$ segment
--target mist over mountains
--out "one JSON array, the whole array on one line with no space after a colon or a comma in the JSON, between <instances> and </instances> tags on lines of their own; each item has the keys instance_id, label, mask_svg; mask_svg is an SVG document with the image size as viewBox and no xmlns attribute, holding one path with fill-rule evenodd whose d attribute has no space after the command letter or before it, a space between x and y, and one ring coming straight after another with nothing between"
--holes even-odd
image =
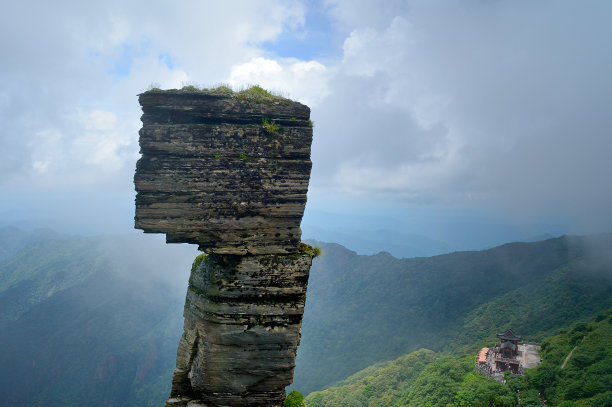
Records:
<instances>
[{"instance_id":1,"label":"mist over mountains","mask_svg":"<svg viewBox=\"0 0 612 407\"><path fill-rule=\"evenodd\" d=\"M365 257L336 244L313 242L324 250L312 267L293 387L305 393L322 389L376 362L394 359L422 346L435 351L471 352L502 329L512 327L529 339L539 340L574 322L588 318L612 306L612 239L610 235L583 237L563 237L532 243L514 243L483 251L453 253L432 257L398 259L385 252ZM151 406L161 404L168 394L182 322L182 312L188 272L197 251L190 245L166 245L160 237L144 235L81 237L68 236L49 231L25 231L13 228L0 228L0 386L6 406L56 406L79 405Z\"/></svg>"},{"instance_id":2,"label":"mist over mountains","mask_svg":"<svg viewBox=\"0 0 612 407\"><path fill-rule=\"evenodd\" d=\"M460 252L425 258L397 259L386 253L369 256L360 256L340 245L311 242L322 247L323 255L312 267L294 385L308 393L354 373L357 366L364 368L380 360L389 360L422 347L438 351L474 351L483 341L494 339L497 331L512 328L530 340L540 340L571 321L586 318L612 306L612 267L608 257L612 251L612 235L585 237L566 236L533 243L513 243L482 251Z\"/></svg>"},{"instance_id":3,"label":"mist over mountains","mask_svg":"<svg viewBox=\"0 0 612 407\"><path fill-rule=\"evenodd\" d=\"M1 391L7 406L46 405L146 405L150 400L153 406L167 396L167 378L171 373L177 339L181 331L181 311L190 264L196 253L195 248L184 245L167 246L160 238L125 236L72 237L47 231L24 232L13 228L2 228L0 232L0 245L4 248L0 262L0 341L3 345L0 354Z\"/></svg>"},{"instance_id":4,"label":"mist over mountains","mask_svg":"<svg viewBox=\"0 0 612 407\"><path fill-rule=\"evenodd\" d=\"M432 207L426 209L416 206L407 208L378 211L372 210L358 213L349 210L346 212L339 208L326 209L307 207L302 224L303 238L338 243L360 254L371 255L384 251L398 258L435 256L456 251L483 250L514 241L538 241L560 236L568 231L542 219L529 223L509 219L494 212L478 212L467 210L458 210L448 213L443 209Z\"/></svg>"}]
</instances>

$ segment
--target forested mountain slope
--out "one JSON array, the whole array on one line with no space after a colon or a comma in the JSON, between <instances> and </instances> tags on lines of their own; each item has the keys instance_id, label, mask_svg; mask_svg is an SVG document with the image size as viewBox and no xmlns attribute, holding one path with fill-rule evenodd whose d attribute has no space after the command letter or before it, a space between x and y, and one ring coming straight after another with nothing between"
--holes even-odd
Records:
<instances>
[{"instance_id":1,"label":"forested mountain slope","mask_svg":"<svg viewBox=\"0 0 612 407\"><path fill-rule=\"evenodd\" d=\"M422 347L435 350L465 351L484 340L494 339L496 332L510 328L532 340L538 340L575 321L588 318L612 306L612 237L607 235L588 237L562 237L534 243L512 243L484 251L462 252L425 258L397 259L385 253L369 256L360 256L338 245L311 242L323 248L323 254L314 264L312 269L295 376L294 387L305 393L322 388L378 361L389 360Z\"/></svg>"},{"instance_id":2,"label":"forested mountain slope","mask_svg":"<svg viewBox=\"0 0 612 407\"><path fill-rule=\"evenodd\" d=\"M87 237L70 237L49 232L27 232L11 229L0 229L0 388L3 406L108 406L159 406L167 396L181 330L183 302L190 265L197 253L194 247L165 244L161 239L146 235ZM294 387L305 393L327 386L379 361L390 360L422 347L470 353L482 340L493 339L496 331L511 327L527 337L538 340L575 321L584 320L612 306L610 260L612 248L609 235L586 239L568 237L527 244L512 244L480 252L465 252L427 258L397 259L385 253L362 257L338 245L321 243L324 252L312 267Z\"/></svg>"},{"instance_id":3,"label":"forested mountain slope","mask_svg":"<svg viewBox=\"0 0 612 407\"><path fill-rule=\"evenodd\" d=\"M590 323L579 323L555 336L543 340L541 354L543 361L540 365L527 371L524 377L509 378L506 386L476 373L473 367L476 350L470 354L456 356L437 354L429 350L422 349L403 356L393 361L364 369L333 387L326 390L310 394L305 400L308 407L335 407L344 406L359 407L440 406L511 407L518 406L518 390L520 390L521 406L542 406L542 396L547 400L547 405L571 407L604 407L612 405L612 309L599 315Z\"/></svg>"},{"instance_id":4,"label":"forested mountain slope","mask_svg":"<svg viewBox=\"0 0 612 407\"><path fill-rule=\"evenodd\" d=\"M557 335L543 341L541 350L542 362L538 367L527 372L526 378L521 385L527 390L523 392L523 400L536 399L538 395L544 396L550 405L601 407L612 406L612 309L598 315L594 320L587 323L578 323Z\"/></svg>"},{"instance_id":5,"label":"forested mountain slope","mask_svg":"<svg viewBox=\"0 0 612 407\"><path fill-rule=\"evenodd\" d=\"M19 232L24 244L13 245L13 253L0 261L0 381L1 406L130 406L159 405L168 396L170 379L174 364L177 341L181 333L182 319L181 315L188 270L196 252L194 248L177 246L168 247L159 239L137 236L72 237L53 234L41 239L36 232ZM9 231L1 230L2 244L11 238Z\"/></svg>"}]
</instances>

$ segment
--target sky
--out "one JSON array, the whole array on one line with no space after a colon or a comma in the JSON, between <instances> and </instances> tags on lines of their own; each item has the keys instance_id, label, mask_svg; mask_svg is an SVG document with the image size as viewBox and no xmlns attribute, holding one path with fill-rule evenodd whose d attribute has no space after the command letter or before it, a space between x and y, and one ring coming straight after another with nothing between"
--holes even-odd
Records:
<instances>
[{"instance_id":1,"label":"sky","mask_svg":"<svg viewBox=\"0 0 612 407\"><path fill-rule=\"evenodd\" d=\"M608 1L519 0L375 1L352 0L224 1L18 1L3 1L0 17L0 223L29 227L45 226L72 233L141 233L133 230L134 202L133 172L139 156L138 139L141 112L136 95L152 87L179 88L185 85L212 86L223 83L238 87L256 84L309 105L314 126L313 166L303 227L303 237L338 242L365 254L386 250L397 256L426 255L456 250L480 249L511 241L569 234L612 232L612 46L612 3Z\"/></svg>"}]
</instances>

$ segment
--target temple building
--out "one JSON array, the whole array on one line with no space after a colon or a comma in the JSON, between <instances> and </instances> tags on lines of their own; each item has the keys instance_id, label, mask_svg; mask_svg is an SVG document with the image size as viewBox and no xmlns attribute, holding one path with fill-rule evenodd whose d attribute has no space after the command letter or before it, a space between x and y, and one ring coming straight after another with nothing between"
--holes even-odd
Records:
<instances>
[{"instance_id":1,"label":"temple building","mask_svg":"<svg viewBox=\"0 0 612 407\"><path fill-rule=\"evenodd\" d=\"M539 352L540 346L533 343L520 343L522 336L516 334L511 330L507 330L496 335L500 342L493 347L489 348L485 347L480 350L475 362L475 369L484 375L503 382L505 379L504 372L508 371L514 374L523 374L525 370L536 366L540 361Z\"/></svg>"},{"instance_id":2,"label":"temple building","mask_svg":"<svg viewBox=\"0 0 612 407\"><path fill-rule=\"evenodd\" d=\"M495 369L499 371L510 371L515 374L519 373L519 350L518 352L519 342L522 337L519 335L514 334L513 330L506 330L508 331L498 333L496 336L500 339L500 344L494 348L495 360Z\"/></svg>"}]
</instances>

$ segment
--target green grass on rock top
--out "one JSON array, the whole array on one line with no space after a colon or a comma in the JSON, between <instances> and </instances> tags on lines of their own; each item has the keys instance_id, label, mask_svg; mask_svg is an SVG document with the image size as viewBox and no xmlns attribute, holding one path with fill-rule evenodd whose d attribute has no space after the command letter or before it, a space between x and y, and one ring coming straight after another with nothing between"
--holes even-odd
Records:
<instances>
[{"instance_id":1,"label":"green grass on rock top","mask_svg":"<svg viewBox=\"0 0 612 407\"><path fill-rule=\"evenodd\" d=\"M203 92L222 95L233 96L242 100L251 101L280 102L289 100L289 99L278 94L265 89L258 85L240 88L239 90L234 90L229 84L221 84L215 87L208 88L194 85L192 84L187 84L178 90L182 92ZM165 91L161 89L158 84L151 84L146 92L162 92ZM178 89L168 89L171 90L176 90Z\"/></svg>"}]
</instances>

